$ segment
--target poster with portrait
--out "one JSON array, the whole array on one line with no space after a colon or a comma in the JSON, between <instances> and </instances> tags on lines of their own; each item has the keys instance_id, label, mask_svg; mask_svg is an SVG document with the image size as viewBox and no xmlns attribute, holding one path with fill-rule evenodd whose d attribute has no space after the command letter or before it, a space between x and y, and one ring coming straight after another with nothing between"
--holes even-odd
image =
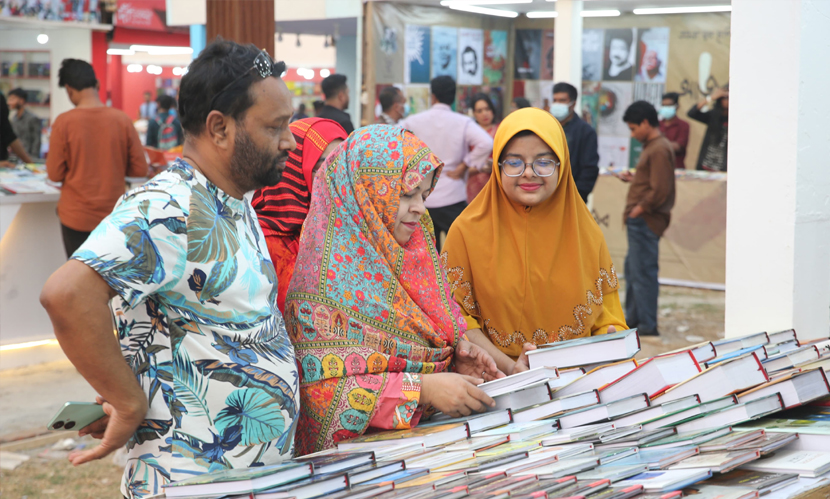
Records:
<instances>
[{"instance_id":1,"label":"poster with portrait","mask_svg":"<svg viewBox=\"0 0 830 499\"><path fill-rule=\"evenodd\" d=\"M622 29L609 29L605 30L604 39L604 58L603 81L632 81L635 71L636 48L637 32L637 28L624 28Z\"/></svg>"},{"instance_id":2,"label":"poster with portrait","mask_svg":"<svg viewBox=\"0 0 830 499\"><path fill-rule=\"evenodd\" d=\"M376 18L376 31L379 35L375 47L375 79L376 83L389 83L400 82L403 78L404 69L403 44L402 34L397 28L383 24L380 20Z\"/></svg>"},{"instance_id":3,"label":"poster with portrait","mask_svg":"<svg viewBox=\"0 0 830 499\"><path fill-rule=\"evenodd\" d=\"M666 79L668 58L670 29L667 27L639 29L638 36L635 81L653 83L665 83Z\"/></svg>"},{"instance_id":4,"label":"poster with portrait","mask_svg":"<svg viewBox=\"0 0 830 499\"><path fill-rule=\"evenodd\" d=\"M432 70L432 78L443 75L447 75L457 80L457 52L458 32L457 28L440 26L432 26L432 52L431 56Z\"/></svg>"},{"instance_id":5,"label":"poster with portrait","mask_svg":"<svg viewBox=\"0 0 830 499\"><path fill-rule=\"evenodd\" d=\"M458 85L456 92L456 112L473 116L472 107L473 103L472 102L473 97L481 91L481 86L464 86Z\"/></svg>"},{"instance_id":6,"label":"poster with portrait","mask_svg":"<svg viewBox=\"0 0 830 499\"><path fill-rule=\"evenodd\" d=\"M628 82L602 82L599 95L598 110L599 108L599 124L598 133L602 135L624 137L630 136L630 132L626 124L622 119L625 111L632 102L633 92L632 83Z\"/></svg>"},{"instance_id":7,"label":"poster with portrait","mask_svg":"<svg viewBox=\"0 0 830 499\"><path fill-rule=\"evenodd\" d=\"M604 29L584 29L582 37L582 79L585 81L601 81L603 72L603 39Z\"/></svg>"},{"instance_id":8,"label":"poster with portrait","mask_svg":"<svg viewBox=\"0 0 830 499\"><path fill-rule=\"evenodd\" d=\"M457 71L458 75L457 82L460 85L481 85L483 78L483 66L484 34L482 29L458 28L458 67Z\"/></svg>"},{"instance_id":9,"label":"poster with portrait","mask_svg":"<svg viewBox=\"0 0 830 499\"><path fill-rule=\"evenodd\" d=\"M404 67L404 79L405 83L429 83L430 79L430 29L428 26L410 25L406 25L405 32L405 53L406 61Z\"/></svg>"},{"instance_id":10,"label":"poster with portrait","mask_svg":"<svg viewBox=\"0 0 830 499\"><path fill-rule=\"evenodd\" d=\"M599 82L583 81L582 85L581 114L581 118L596 131L598 123L599 111L599 102L601 83Z\"/></svg>"},{"instance_id":11,"label":"poster with portrait","mask_svg":"<svg viewBox=\"0 0 830 499\"><path fill-rule=\"evenodd\" d=\"M486 30L484 33L484 55L483 84L499 86L504 84L507 56L507 31L499 30Z\"/></svg>"},{"instance_id":12,"label":"poster with portrait","mask_svg":"<svg viewBox=\"0 0 830 499\"><path fill-rule=\"evenodd\" d=\"M542 30L542 59L540 71L540 79L545 80L553 80L554 52L554 30Z\"/></svg>"},{"instance_id":13,"label":"poster with portrait","mask_svg":"<svg viewBox=\"0 0 830 499\"><path fill-rule=\"evenodd\" d=\"M409 105L409 114L412 115L427 110L430 106L430 89L429 84L413 84L411 85L406 85L404 89L404 94Z\"/></svg>"},{"instance_id":14,"label":"poster with portrait","mask_svg":"<svg viewBox=\"0 0 830 499\"><path fill-rule=\"evenodd\" d=\"M610 168L618 171L629 168L629 159L630 137L618 137L599 135L598 140L599 167Z\"/></svg>"},{"instance_id":15,"label":"poster with portrait","mask_svg":"<svg viewBox=\"0 0 830 499\"><path fill-rule=\"evenodd\" d=\"M514 78L521 80L538 80L540 75L540 68L542 60L541 52L542 50L542 30L536 29L515 29L516 37L514 55Z\"/></svg>"}]
</instances>

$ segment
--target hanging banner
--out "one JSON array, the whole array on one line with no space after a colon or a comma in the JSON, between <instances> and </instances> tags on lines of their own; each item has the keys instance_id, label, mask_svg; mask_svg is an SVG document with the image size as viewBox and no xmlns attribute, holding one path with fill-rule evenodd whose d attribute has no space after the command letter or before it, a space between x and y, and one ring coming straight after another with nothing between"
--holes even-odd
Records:
<instances>
[{"instance_id":1,"label":"hanging banner","mask_svg":"<svg viewBox=\"0 0 830 499\"><path fill-rule=\"evenodd\" d=\"M495 30L487 30L484 34L484 59L483 82L486 85L500 86L504 84L507 56L507 31Z\"/></svg>"},{"instance_id":2,"label":"hanging banner","mask_svg":"<svg viewBox=\"0 0 830 499\"><path fill-rule=\"evenodd\" d=\"M528 80L538 80L540 75L542 43L542 30L536 29L516 29L516 36L514 58L515 69L514 74L515 79Z\"/></svg>"},{"instance_id":3,"label":"hanging banner","mask_svg":"<svg viewBox=\"0 0 830 499\"><path fill-rule=\"evenodd\" d=\"M405 83L429 83L430 79L430 28L426 26L410 25L406 25L405 40L405 51L406 63L404 67L404 79Z\"/></svg>"},{"instance_id":4,"label":"hanging banner","mask_svg":"<svg viewBox=\"0 0 830 499\"><path fill-rule=\"evenodd\" d=\"M457 54L458 32L457 28L438 26L432 26L432 77L447 75L457 80Z\"/></svg>"},{"instance_id":5,"label":"hanging banner","mask_svg":"<svg viewBox=\"0 0 830 499\"><path fill-rule=\"evenodd\" d=\"M603 64L603 35L605 30L601 29L587 29L583 31L582 40L582 79L585 81L600 81L602 78Z\"/></svg>"},{"instance_id":6,"label":"hanging banner","mask_svg":"<svg viewBox=\"0 0 830 499\"><path fill-rule=\"evenodd\" d=\"M555 77L553 76L554 58L554 30L543 30L542 35L542 58L540 70L540 79L545 80L551 80Z\"/></svg>"},{"instance_id":7,"label":"hanging banner","mask_svg":"<svg viewBox=\"0 0 830 499\"><path fill-rule=\"evenodd\" d=\"M635 81L653 83L665 83L666 79L669 47L669 43L670 29L666 27L640 29L638 34L637 55L637 73L635 76Z\"/></svg>"},{"instance_id":8,"label":"hanging banner","mask_svg":"<svg viewBox=\"0 0 830 499\"><path fill-rule=\"evenodd\" d=\"M116 13L114 17L114 24L119 27L157 31L168 31L166 20L166 0L118 0Z\"/></svg>"},{"instance_id":9,"label":"hanging banner","mask_svg":"<svg viewBox=\"0 0 830 499\"><path fill-rule=\"evenodd\" d=\"M483 65L484 37L483 30L479 29L458 28L458 67L457 71L458 75L457 83L460 85L481 85L483 78Z\"/></svg>"},{"instance_id":10,"label":"hanging banner","mask_svg":"<svg viewBox=\"0 0 830 499\"><path fill-rule=\"evenodd\" d=\"M632 81L635 70L637 28L625 28L623 29L609 29L605 30L604 45L605 51L604 64L603 81Z\"/></svg>"}]
</instances>

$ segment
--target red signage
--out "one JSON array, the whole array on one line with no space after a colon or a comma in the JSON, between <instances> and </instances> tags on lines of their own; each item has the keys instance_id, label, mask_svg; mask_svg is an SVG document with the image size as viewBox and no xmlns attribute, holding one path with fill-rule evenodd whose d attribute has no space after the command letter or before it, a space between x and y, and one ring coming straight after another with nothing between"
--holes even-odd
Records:
<instances>
[{"instance_id":1,"label":"red signage","mask_svg":"<svg viewBox=\"0 0 830 499\"><path fill-rule=\"evenodd\" d=\"M116 26L137 29L159 31L169 31L166 22L166 4L165 0L118 0L115 21Z\"/></svg>"}]
</instances>

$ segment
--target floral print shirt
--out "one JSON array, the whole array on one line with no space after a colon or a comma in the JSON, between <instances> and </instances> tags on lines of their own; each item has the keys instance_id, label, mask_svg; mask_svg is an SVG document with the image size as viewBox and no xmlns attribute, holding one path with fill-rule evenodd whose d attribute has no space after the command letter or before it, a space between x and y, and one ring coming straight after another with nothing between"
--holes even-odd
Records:
<instances>
[{"instance_id":1,"label":"floral print shirt","mask_svg":"<svg viewBox=\"0 0 830 499\"><path fill-rule=\"evenodd\" d=\"M181 159L175 165L146 184L126 194L72 258L92 267L118 294L111 303L123 355L147 395L150 404L146 418L127 445L129 457L122 483L122 493L131 499L161 493L161 485L206 472L275 463L292 456L299 387L294 352L287 335L281 313L276 309L277 279L259 224L248 201L231 198Z\"/></svg>"}]
</instances>

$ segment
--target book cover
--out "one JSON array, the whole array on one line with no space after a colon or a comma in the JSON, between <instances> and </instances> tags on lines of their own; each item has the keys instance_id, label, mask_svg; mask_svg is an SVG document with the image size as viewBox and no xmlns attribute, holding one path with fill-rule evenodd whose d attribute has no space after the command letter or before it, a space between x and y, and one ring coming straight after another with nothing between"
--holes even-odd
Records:
<instances>
[{"instance_id":1,"label":"book cover","mask_svg":"<svg viewBox=\"0 0 830 499\"><path fill-rule=\"evenodd\" d=\"M385 442L408 439L415 439L438 435L445 431L451 431L461 427L466 427L465 423L451 423L432 426L420 426L407 430L385 431L368 435L364 435L351 439L342 441L337 445L344 444L365 444Z\"/></svg>"}]
</instances>

